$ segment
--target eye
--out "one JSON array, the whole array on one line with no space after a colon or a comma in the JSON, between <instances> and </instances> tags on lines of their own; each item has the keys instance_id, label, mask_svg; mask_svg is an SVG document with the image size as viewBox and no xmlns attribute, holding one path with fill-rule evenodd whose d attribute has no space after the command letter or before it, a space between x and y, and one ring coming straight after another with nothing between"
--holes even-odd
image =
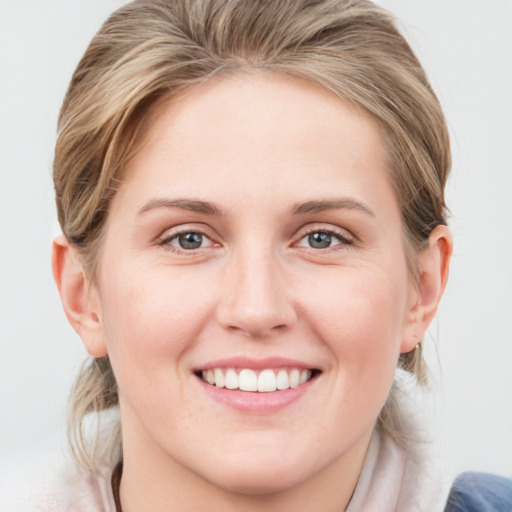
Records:
<instances>
[{"instance_id":1,"label":"eye","mask_svg":"<svg viewBox=\"0 0 512 512\"><path fill-rule=\"evenodd\" d=\"M207 247L216 246L216 244L207 236L203 232L189 230L191 231L185 231L167 236L163 238L159 241L159 245L163 246L166 248L179 252L188 252Z\"/></svg>"},{"instance_id":2,"label":"eye","mask_svg":"<svg viewBox=\"0 0 512 512\"><path fill-rule=\"evenodd\" d=\"M202 247L204 240L205 236L203 234L195 232L187 232L189 233L180 234L174 237L173 241L175 240L180 247L180 248L188 250L197 249Z\"/></svg>"},{"instance_id":3,"label":"eye","mask_svg":"<svg viewBox=\"0 0 512 512\"><path fill-rule=\"evenodd\" d=\"M297 245L301 247L305 247L315 249L326 249L341 245L350 245L354 242L347 237L333 231L325 230L316 230L308 233L302 237Z\"/></svg>"},{"instance_id":4,"label":"eye","mask_svg":"<svg viewBox=\"0 0 512 512\"><path fill-rule=\"evenodd\" d=\"M323 232L315 232L307 235L307 241L310 247L320 249L330 247L333 239L333 237L331 234Z\"/></svg>"}]
</instances>

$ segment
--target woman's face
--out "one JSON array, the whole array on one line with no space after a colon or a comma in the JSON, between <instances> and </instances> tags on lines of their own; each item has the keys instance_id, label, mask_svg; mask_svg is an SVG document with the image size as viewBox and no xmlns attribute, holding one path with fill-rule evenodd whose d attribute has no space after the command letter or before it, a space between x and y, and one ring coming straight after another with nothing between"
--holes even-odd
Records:
<instances>
[{"instance_id":1,"label":"woman's face","mask_svg":"<svg viewBox=\"0 0 512 512\"><path fill-rule=\"evenodd\" d=\"M373 426L388 394L400 351L411 348L409 312L417 297L407 275L400 210L389 180L383 141L375 122L320 88L288 78L265 74L214 79L164 106L147 129L144 144L125 169L120 187L112 202L101 252L97 286L93 293L104 345L118 380L126 458L138 456L230 490L262 492L287 488L336 467L361 463Z\"/></svg>"}]
</instances>

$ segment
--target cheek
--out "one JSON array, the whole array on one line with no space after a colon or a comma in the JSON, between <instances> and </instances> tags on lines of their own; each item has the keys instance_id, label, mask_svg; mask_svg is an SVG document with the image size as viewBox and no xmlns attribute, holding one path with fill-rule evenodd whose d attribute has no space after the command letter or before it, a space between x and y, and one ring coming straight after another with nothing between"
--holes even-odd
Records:
<instances>
[{"instance_id":1,"label":"cheek","mask_svg":"<svg viewBox=\"0 0 512 512\"><path fill-rule=\"evenodd\" d=\"M312 293L305 308L310 311L311 322L324 346L329 352L333 371L328 373L331 398L325 405L326 414L334 420L330 423L337 428L336 436L350 437L359 435L362 430L372 428L389 394L399 355L405 307L402 288L406 281L390 279L386 273L354 273L345 272L344 281L337 284L332 280L328 293Z\"/></svg>"},{"instance_id":2,"label":"cheek","mask_svg":"<svg viewBox=\"0 0 512 512\"><path fill-rule=\"evenodd\" d=\"M200 279L192 279L179 277L170 272L159 272L157 276L148 271L130 272L119 267L105 283L102 299L103 326L109 355L121 388L124 380L129 384L136 380L140 383L155 382L154 378L147 379L148 375L155 377L157 372L162 370L162 360L166 361L166 372L178 371L179 363L184 354L192 347L204 325L207 311L211 311L211 300L206 291L198 286ZM125 275L131 275L130 279L125 279ZM141 378L135 379L138 374Z\"/></svg>"},{"instance_id":3,"label":"cheek","mask_svg":"<svg viewBox=\"0 0 512 512\"><path fill-rule=\"evenodd\" d=\"M319 330L325 333L327 340L345 340L355 352L365 349L363 341L379 343L379 339L384 343L397 337L401 331L405 316L406 306L405 293L407 289L406 277L393 274L389 274L382 270L365 272L358 269L345 268L333 273L329 279L318 279L313 274L305 285L309 292L304 295L303 305L304 315L309 314Z\"/></svg>"},{"instance_id":4,"label":"cheek","mask_svg":"<svg viewBox=\"0 0 512 512\"><path fill-rule=\"evenodd\" d=\"M330 352L332 364L337 367L336 377L343 381L342 385L358 391L376 389L384 383L391 382L399 355L406 309L404 292L407 288L407 278L405 273L399 274L368 269L364 270L344 268L333 274L332 279L312 279L308 286L312 291L305 296L303 304L303 313L326 349Z\"/></svg>"}]
</instances>

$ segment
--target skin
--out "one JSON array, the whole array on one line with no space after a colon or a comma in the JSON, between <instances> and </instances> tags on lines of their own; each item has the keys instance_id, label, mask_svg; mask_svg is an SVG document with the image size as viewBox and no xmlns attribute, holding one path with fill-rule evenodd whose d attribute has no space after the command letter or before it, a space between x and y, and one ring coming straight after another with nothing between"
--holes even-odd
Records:
<instances>
[{"instance_id":1,"label":"skin","mask_svg":"<svg viewBox=\"0 0 512 512\"><path fill-rule=\"evenodd\" d=\"M413 350L434 315L446 282L451 245L450 232L442 225L432 232L428 247L419 256L420 280L413 284L405 259L400 209L390 182L382 136L375 122L320 88L288 77L263 74L217 78L164 105L146 128L143 146L123 171L121 187L111 203L97 278L90 281L72 247L61 237L54 242L54 272L67 316L94 357L108 354L118 382L123 432L124 468L120 494L124 511L196 510L208 503L208 510L313 510L345 510L356 484L374 425L389 392L399 353ZM300 399L272 413L245 413L211 399L193 371L211 361L236 355L257 359L276 356L298 359L321 371ZM218 211L215 215L162 203L179 200L211 202ZM179 247L178 232L202 232L202 247L188 251ZM329 248L311 247L310 232L330 234Z\"/></svg>"}]
</instances>

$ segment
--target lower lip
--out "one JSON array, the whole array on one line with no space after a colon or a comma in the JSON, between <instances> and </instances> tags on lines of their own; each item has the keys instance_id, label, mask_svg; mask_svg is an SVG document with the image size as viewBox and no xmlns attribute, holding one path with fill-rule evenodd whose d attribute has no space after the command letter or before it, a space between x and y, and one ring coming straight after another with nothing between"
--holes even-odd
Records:
<instances>
[{"instance_id":1,"label":"lower lip","mask_svg":"<svg viewBox=\"0 0 512 512\"><path fill-rule=\"evenodd\" d=\"M267 414L278 411L299 400L312 386L319 376L315 376L307 382L297 387L273 392L250 392L238 390L231 390L224 388L220 388L205 382L199 376L197 378L203 390L216 401L247 413Z\"/></svg>"}]
</instances>

